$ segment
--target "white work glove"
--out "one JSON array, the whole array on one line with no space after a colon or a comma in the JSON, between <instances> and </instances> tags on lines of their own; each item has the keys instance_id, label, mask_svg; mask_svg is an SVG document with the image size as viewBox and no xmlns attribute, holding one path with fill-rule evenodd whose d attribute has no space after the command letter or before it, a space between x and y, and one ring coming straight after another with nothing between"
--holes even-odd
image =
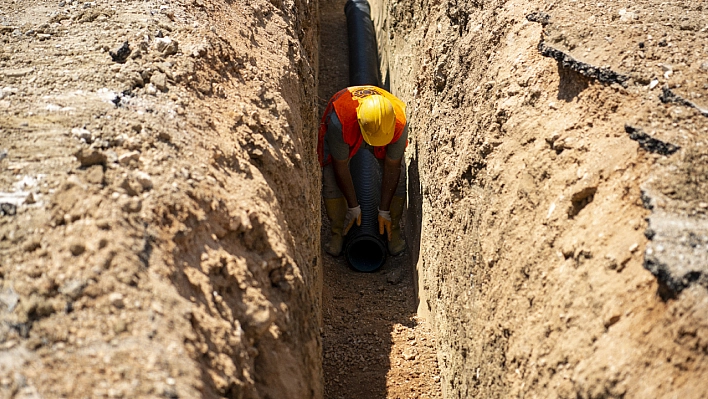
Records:
<instances>
[{"instance_id":1,"label":"white work glove","mask_svg":"<svg viewBox=\"0 0 708 399\"><path fill-rule=\"evenodd\" d=\"M361 208L362 207L358 206L353 208L348 208L345 218L344 228L343 235L346 235L356 220L357 226L361 226Z\"/></svg>"},{"instance_id":2,"label":"white work glove","mask_svg":"<svg viewBox=\"0 0 708 399\"><path fill-rule=\"evenodd\" d=\"M392 220L390 215L390 211L384 211L380 209L378 211L378 216L379 234L387 233L387 239L391 241Z\"/></svg>"}]
</instances>

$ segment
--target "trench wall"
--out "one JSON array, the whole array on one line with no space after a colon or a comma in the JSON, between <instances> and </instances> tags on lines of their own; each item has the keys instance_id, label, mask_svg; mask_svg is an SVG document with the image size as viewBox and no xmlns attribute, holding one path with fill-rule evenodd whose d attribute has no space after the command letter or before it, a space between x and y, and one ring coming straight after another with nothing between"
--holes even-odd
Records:
<instances>
[{"instance_id":1,"label":"trench wall","mask_svg":"<svg viewBox=\"0 0 708 399\"><path fill-rule=\"evenodd\" d=\"M1 179L3 208L0 223L0 391L3 397L319 398L323 393L320 329L321 276L319 167L316 160L318 16L317 1L107 1L87 3L33 1L3 4L0 87L11 87L0 96L0 146L3 150ZM5 213L7 198L20 200Z\"/></svg>"},{"instance_id":2,"label":"trench wall","mask_svg":"<svg viewBox=\"0 0 708 399\"><path fill-rule=\"evenodd\" d=\"M647 181L676 181L666 170L684 170L694 193L706 189L698 175L676 166L704 146L706 121L699 111L664 103L649 82L672 85L641 59L650 55L633 50L654 43L654 59L681 60L653 42L638 43L665 26L683 14L703 18L694 4L682 3L667 11L659 3L647 2L629 11L614 3L553 5L545 1L373 1L385 85L407 103L411 135L406 157L410 177L406 229L410 247L417 259L419 311L431 321L438 336L438 355L445 398L490 397L588 398L703 397L701 382L707 371L706 296L705 283L686 284L683 290L666 291L666 274L652 273L646 259L655 253L648 224L657 209L647 204ZM688 155L659 154L630 135L626 124L657 128L654 137L689 147ZM671 196L691 209L684 215L700 224L706 222L698 202L687 195ZM613 70L625 74L630 83L611 79ZM687 55L684 62L696 69L699 64ZM687 30L685 41L703 33ZM679 29L669 32L674 40L681 40ZM699 226L694 236L705 237ZM558 51L538 45L554 45Z\"/></svg>"}]
</instances>

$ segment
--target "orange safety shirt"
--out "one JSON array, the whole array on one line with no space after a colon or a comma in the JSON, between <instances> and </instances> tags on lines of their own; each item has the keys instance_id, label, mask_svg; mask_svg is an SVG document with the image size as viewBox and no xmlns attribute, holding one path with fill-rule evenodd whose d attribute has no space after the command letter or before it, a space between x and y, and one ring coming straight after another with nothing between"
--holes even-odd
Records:
<instances>
[{"instance_id":1,"label":"orange safety shirt","mask_svg":"<svg viewBox=\"0 0 708 399\"><path fill-rule=\"evenodd\" d=\"M405 104L396 97L384 89L374 86L354 86L339 91L331 98L321 119L318 137L318 156L319 162L323 166L331 162L331 154L324 160L324 143L327 130L327 116L334 111L342 125L343 141L348 144L350 149L349 159L357 152L363 142L363 138L357 118L357 111L363 98L372 95L379 94L390 100L394 109L396 120L392 143L396 142L401 136L406 125ZM375 156L380 159L384 159L386 152L386 146L373 147Z\"/></svg>"}]
</instances>

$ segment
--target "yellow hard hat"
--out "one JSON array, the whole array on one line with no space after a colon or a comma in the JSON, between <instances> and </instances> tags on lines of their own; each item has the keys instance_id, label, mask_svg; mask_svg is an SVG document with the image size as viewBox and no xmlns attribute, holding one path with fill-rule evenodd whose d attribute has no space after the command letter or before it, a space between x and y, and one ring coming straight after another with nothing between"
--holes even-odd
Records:
<instances>
[{"instance_id":1,"label":"yellow hard hat","mask_svg":"<svg viewBox=\"0 0 708 399\"><path fill-rule=\"evenodd\" d=\"M394 136L396 118L394 109L391 101L379 94L375 94L366 97L362 99L357 110L357 117L363 138L369 144L376 147L385 146L391 143Z\"/></svg>"}]
</instances>

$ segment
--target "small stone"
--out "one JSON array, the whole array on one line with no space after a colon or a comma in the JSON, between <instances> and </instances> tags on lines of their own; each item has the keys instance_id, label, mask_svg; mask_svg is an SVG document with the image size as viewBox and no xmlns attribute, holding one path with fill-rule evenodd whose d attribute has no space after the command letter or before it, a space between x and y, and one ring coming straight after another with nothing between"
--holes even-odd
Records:
<instances>
[{"instance_id":1,"label":"small stone","mask_svg":"<svg viewBox=\"0 0 708 399\"><path fill-rule=\"evenodd\" d=\"M142 203L139 198L135 197L133 197L124 203L123 202L121 209L124 211L128 213L135 213L139 212L142 208Z\"/></svg>"},{"instance_id":2,"label":"small stone","mask_svg":"<svg viewBox=\"0 0 708 399\"><path fill-rule=\"evenodd\" d=\"M84 244L80 242L74 242L70 244L69 249L73 256L78 256L85 252L86 248Z\"/></svg>"},{"instance_id":3,"label":"small stone","mask_svg":"<svg viewBox=\"0 0 708 399\"><path fill-rule=\"evenodd\" d=\"M554 102L550 102L548 105L550 109L554 110L558 110L558 105Z\"/></svg>"},{"instance_id":4,"label":"small stone","mask_svg":"<svg viewBox=\"0 0 708 399\"><path fill-rule=\"evenodd\" d=\"M159 139L163 141L170 142L171 140L171 136L168 132L164 131L160 131L157 136L158 138Z\"/></svg>"},{"instance_id":5,"label":"small stone","mask_svg":"<svg viewBox=\"0 0 708 399\"><path fill-rule=\"evenodd\" d=\"M19 295L14 292L11 288L5 289L7 290L0 291L0 304L4 305L5 309L9 312L13 312L18 304L20 299Z\"/></svg>"},{"instance_id":6,"label":"small stone","mask_svg":"<svg viewBox=\"0 0 708 399\"><path fill-rule=\"evenodd\" d=\"M128 136L126 134L122 133L120 134L114 138L112 144L115 146L121 146L128 140Z\"/></svg>"},{"instance_id":7,"label":"small stone","mask_svg":"<svg viewBox=\"0 0 708 399\"><path fill-rule=\"evenodd\" d=\"M117 334L119 334L126 331L127 329L127 324L124 320L120 320L120 319L115 323L114 328L114 332ZM122 306L123 305L119 306L122 307Z\"/></svg>"},{"instance_id":8,"label":"small stone","mask_svg":"<svg viewBox=\"0 0 708 399\"><path fill-rule=\"evenodd\" d=\"M127 165L128 164L132 161L139 161L140 157L140 153L136 151L133 151L126 153L118 157L118 162L123 165Z\"/></svg>"},{"instance_id":9,"label":"small stone","mask_svg":"<svg viewBox=\"0 0 708 399\"><path fill-rule=\"evenodd\" d=\"M701 62L699 69L704 72L708 72L708 60Z\"/></svg>"},{"instance_id":10,"label":"small stone","mask_svg":"<svg viewBox=\"0 0 708 399\"><path fill-rule=\"evenodd\" d=\"M387 282L393 285L399 284L403 279L403 275L400 269L395 269L388 273L387 278Z\"/></svg>"},{"instance_id":11,"label":"small stone","mask_svg":"<svg viewBox=\"0 0 708 399\"><path fill-rule=\"evenodd\" d=\"M6 86L8 87L3 87L0 91L3 95L3 97L11 95L14 95L19 93L19 89L14 87L12 87Z\"/></svg>"},{"instance_id":12,"label":"small stone","mask_svg":"<svg viewBox=\"0 0 708 399\"><path fill-rule=\"evenodd\" d=\"M167 78L165 74L163 73L157 72L159 73L154 73L151 78L150 81L157 89L163 92L167 92Z\"/></svg>"},{"instance_id":13,"label":"small stone","mask_svg":"<svg viewBox=\"0 0 708 399\"><path fill-rule=\"evenodd\" d=\"M16 215L17 211L17 207L15 204L9 203L0 203L0 216L12 216Z\"/></svg>"},{"instance_id":14,"label":"small stone","mask_svg":"<svg viewBox=\"0 0 708 399\"><path fill-rule=\"evenodd\" d=\"M154 84L150 83L147 85L146 86L146 93L150 95L156 95L157 91L157 89Z\"/></svg>"},{"instance_id":15,"label":"small stone","mask_svg":"<svg viewBox=\"0 0 708 399\"><path fill-rule=\"evenodd\" d=\"M408 348L403 351L403 358L408 361L413 360L417 357L417 351L416 349L411 347L412 348Z\"/></svg>"},{"instance_id":16,"label":"small stone","mask_svg":"<svg viewBox=\"0 0 708 399\"><path fill-rule=\"evenodd\" d=\"M114 62L119 63L124 63L130 55L132 51L130 48L128 41L125 41L120 48L119 48L114 52L109 50L109 54Z\"/></svg>"},{"instance_id":17,"label":"small stone","mask_svg":"<svg viewBox=\"0 0 708 399\"><path fill-rule=\"evenodd\" d=\"M605 257L607 261L606 265L608 269L612 270L616 270L618 268L618 264L616 259L613 255L609 254L605 255Z\"/></svg>"},{"instance_id":18,"label":"small stone","mask_svg":"<svg viewBox=\"0 0 708 399\"><path fill-rule=\"evenodd\" d=\"M85 286L84 282L77 280L68 280L63 286L58 289L60 293L67 296L73 300L79 297Z\"/></svg>"},{"instance_id":19,"label":"small stone","mask_svg":"<svg viewBox=\"0 0 708 399\"><path fill-rule=\"evenodd\" d=\"M178 52L178 43L174 40L169 37L159 37L154 40L154 45L157 51L161 52L163 55L167 56L175 54Z\"/></svg>"},{"instance_id":20,"label":"small stone","mask_svg":"<svg viewBox=\"0 0 708 399\"><path fill-rule=\"evenodd\" d=\"M699 208L703 209L707 209L708 207L708 203L704 202L701 202L698 204Z\"/></svg>"},{"instance_id":21,"label":"small stone","mask_svg":"<svg viewBox=\"0 0 708 399\"><path fill-rule=\"evenodd\" d=\"M629 251L632 253L633 253L638 249L639 245L640 244L635 243L633 244L629 247Z\"/></svg>"},{"instance_id":22,"label":"small stone","mask_svg":"<svg viewBox=\"0 0 708 399\"><path fill-rule=\"evenodd\" d=\"M34 68L30 67L29 68L11 69L6 69L2 71L2 75L6 77L23 77L33 72Z\"/></svg>"},{"instance_id":23,"label":"small stone","mask_svg":"<svg viewBox=\"0 0 708 399\"><path fill-rule=\"evenodd\" d=\"M148 173L141 171L137 171L134 175L138 183L142 186L144 190L148 190L152 188L153 187L153 183L151 177Z\"/></svg>"},{"instance_id":24,"label":"small stone","mask_svg":"<svg viewBox=\"0 0 708 399\"><path fill-rule=\"evenodd\" d=\"M34 204L36 203L36 199L34 194L30 192L27 196L24 201L24 204L29 205Z\"/></svg>"},{"instance_id":25,"label":"small stone","mask_svg":"<svg viewBox=\"0 0 708 399\"><path fill-rule=\"evenodd\" d=\"M92 139L92 135L90 131L86 129L82 128L72 128L71 133L74 137L87 143L91 143Z\"/></svg>"},{"instance_id":26,"label":"small stone","mask_svg":"<svg viewBox=\"0 0 708 399\"><path fill-rule=\"evenodd\" d=\"M88 183L95 184L103 184L104 180L104 171L102 165L95 165L88 168L86 172L85 178Z\"/></svg>"},{"instance_id":27,"label":"small stone","mask_svg":"<svg viewBox=\"0 0 708 399\"><path fill-rule=\"evenodd\" d=\"M87 167L95 165L105 165L107 160L106 155L96 149L91 149L81 148L74 154L79 161L82 167Z\"/></svg>"},{"instance_id":28,"label":"small stone","mask_svg":"<svg viewBox=\"0 0 708 399\"><path fill-rule=\"evenodd\" d=\"M156 65L157 69L161 72L166 74L169 79L174 79L171 69L173 65L171 62L164 62Z\"/></svg>"},{"instance_id":29,"label":"small stone","mask_svg":"<svg viewBox=\"0 0 708 399\"><path fill-rule=\"evenodd\" d=\"M124 298L122 294L118 292L114 292L109 295L109 303L113 306L120 309L124 307Z\"/></svg>"},{"instance_id":30,"label":"small stone","mask_svg":"<svg viewBox=\"0 0 708 399\"><path fill-rule=\"evenodd\" d=\"M619 11L620 19L619 17L620 22L630 22L636 19L637 19L637 14L631 11L627 11L626 9L620 9Z\"/></svg>"}]
</instances>

